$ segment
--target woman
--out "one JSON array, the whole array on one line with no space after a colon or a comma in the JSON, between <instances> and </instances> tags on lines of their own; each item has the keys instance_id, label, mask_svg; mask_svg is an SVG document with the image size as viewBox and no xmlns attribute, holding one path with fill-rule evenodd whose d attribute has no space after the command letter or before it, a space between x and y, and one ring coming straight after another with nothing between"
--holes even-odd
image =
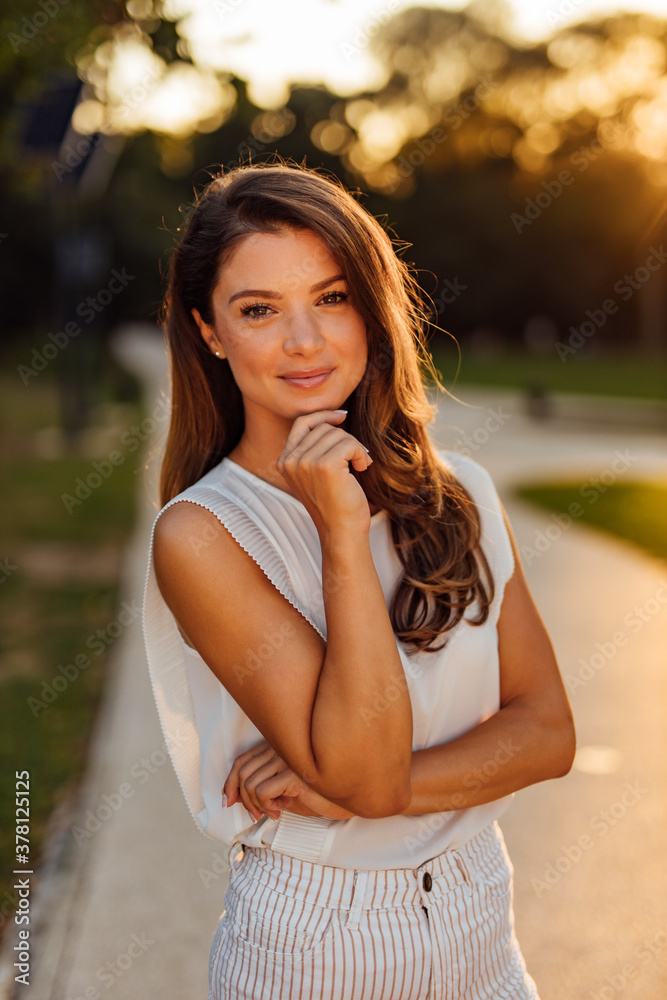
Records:
<instances>
[{"instance_id":1,"label":"woman","mask_svg":"<svg viewBox=\"0 0 667 1000\"><path fill-rule=\"evenodd\" d=\"M153 527L143 618L149 665L163 731L192 815L203 833L232 847L230 882L209 957L210 998L303 997L361 1000L404 1000L538 997L513 931L511 867L497 821L517 789L568 773L575 749L572 717L548 636L528 591L509 525L489 475L473 460L433 448L425 429L433 414L422 385L424 312L418 286L383 227L336 180L302 166L280 163L239 167L213 180L195 203L171 262L165 317L171 364L172 417L161 477L162 507Z\"/></svg>"}]
</instances>

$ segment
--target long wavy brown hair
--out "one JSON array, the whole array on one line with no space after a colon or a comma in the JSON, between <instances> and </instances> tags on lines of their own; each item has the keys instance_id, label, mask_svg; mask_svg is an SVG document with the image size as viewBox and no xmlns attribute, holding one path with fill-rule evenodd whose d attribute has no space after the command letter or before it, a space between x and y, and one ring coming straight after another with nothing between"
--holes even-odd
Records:
<instances>
[{"instance_id":1,"label":"long wavy brown hair","mask_svg":"<svg viewBox=\"0 0 667 1000\"><path fill-rule=\"evenodd\" d=\"M389 513L393 541L405 571L390 600L389 613L395 635L418 651L437 652L446 643L434 644L460 621L469 606L478 600L477 616L466 620L479 626L486 621L494 594L494 579L479 543L481 528L478 510L463 485L440 463L425 429L435 413L426 396L422 372L440 384L425 342L426 310L419 285L385 229L334 176L279 158L279 162L241 165L214 177L194 200L170 261L168 283L161 318L166 333L171 371L171 419L160 476L160 498L163 505L198 480L235 448L244 431L244 404L227 359L216 359L206 347L191 313L195 307L206 323L213 324L212 294L220 274L237 247L251 233L273 233L286 227L313 231L324 241L346 278L352 300L367 323L368 363L362 380L342 406L348 410L345 428L368 445L375 462L361 475L352 470L370 502Z\"/></svg>"}]
</instances>

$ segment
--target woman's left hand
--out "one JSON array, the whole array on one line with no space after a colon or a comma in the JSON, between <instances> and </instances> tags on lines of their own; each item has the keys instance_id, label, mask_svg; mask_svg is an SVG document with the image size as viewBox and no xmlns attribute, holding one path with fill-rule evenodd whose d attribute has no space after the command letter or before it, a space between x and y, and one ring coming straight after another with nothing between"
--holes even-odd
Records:
<instances>
[{"instance_id":1,"label":"woman's left hand","mask_svg":"<svg viewBox=\"0 0 667 1000\"><path fill-rule=\"evenodd\" d=\"M227 807L240 801L257 822L264 812L273 819L278 819L283 808L301 815L323 816L333 819L351 818L354 814L331 802L308 787L275 752L268 742L264 742L236 757L222 790L227 797Z\"/></svg>"}]
</instances>

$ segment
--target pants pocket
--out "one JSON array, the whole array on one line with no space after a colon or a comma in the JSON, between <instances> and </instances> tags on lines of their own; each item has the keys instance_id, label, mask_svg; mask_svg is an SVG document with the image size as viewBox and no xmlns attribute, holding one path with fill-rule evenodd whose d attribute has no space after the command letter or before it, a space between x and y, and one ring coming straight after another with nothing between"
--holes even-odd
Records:
<instances>
[{"instance_id":1,"label":"pants pocket","mask_svg":"<svg viewBox=\"0 0 667 1000\"><path fill-rule=\"evenodd\" d=\"M250 948L257 949L288 961L300 960L323 949L335 930L336 912L314 904L288 897L271 889L261 888L248 899L237 899L236 921L235 928L240 942Z\"/></svg>"},{"instance_id":2,"label":"pants pocket","mask_svg":"<svg viewBox=\"0 0 667 1000\"><path fill-rule=\"evenodd\" d=\"M513 872L507 865L501 864L495 870L485 873L482 880L482 884L488 897L499 900L510 899L510 902L513 894Z\"/></svg>"},{"instance_id":3,"label":"pants pocket","mask_svg":"<svg viewBox=\"0 0 667 1000\"><path fill-rule=\"evenodd\" d=\"M529 996L523 985L525 966L514 931L513 904L513 871L506 852L500 844L495 844L484 855L474 859L454 853L454 860L461 874L461 881L438 897L436 912L431 911L431 920L438 943L439 959L436 975L441 977L442 997L446 1000L482 1000L491 996L498 1000L522 1000Z\"/></svg>"}]
</instances>

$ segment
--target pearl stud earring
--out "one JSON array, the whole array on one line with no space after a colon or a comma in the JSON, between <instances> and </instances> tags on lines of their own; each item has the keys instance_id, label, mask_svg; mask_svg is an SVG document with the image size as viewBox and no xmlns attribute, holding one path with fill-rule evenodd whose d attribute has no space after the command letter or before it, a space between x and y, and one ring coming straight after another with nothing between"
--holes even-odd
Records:
<instances>
[{"instance_id":1,"label":"pearl stud earring","mask_svg":"<svg viewBox=\"0 0 667 1000\"><path fill-rule=\"evenodd\" d=\"M220 357L220 352L218 351L216 351L215 354L216 357Z\"/></svg>"}]
</instances>

